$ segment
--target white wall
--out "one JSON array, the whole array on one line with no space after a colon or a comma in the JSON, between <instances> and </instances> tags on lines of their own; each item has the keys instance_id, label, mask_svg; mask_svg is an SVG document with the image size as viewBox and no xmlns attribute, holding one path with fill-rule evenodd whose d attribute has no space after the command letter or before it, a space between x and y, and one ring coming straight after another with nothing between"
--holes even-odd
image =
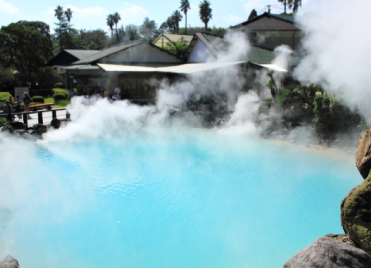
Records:
<instances>
[{"instance_id":1,"label":"white wall","mask_svg":"<svg viewBox=\"0 0 371 268\"><path fill-rule=\"evenodd\" d=\"M215 57L208 49L201 40L197 40L195 45L190 54L187 61L189 63L201 63L209 61L207 60L211 60L215 59Z\"/></svg>"}]
</instances>

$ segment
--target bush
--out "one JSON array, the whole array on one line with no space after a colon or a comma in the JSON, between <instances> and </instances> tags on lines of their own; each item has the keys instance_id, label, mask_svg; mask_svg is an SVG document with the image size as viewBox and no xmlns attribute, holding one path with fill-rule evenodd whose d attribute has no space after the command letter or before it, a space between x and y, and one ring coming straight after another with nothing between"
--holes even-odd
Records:
<instances>
[{"instance_id":1,"label":"bush","mask_svg":"<svg viewBox=\"0 0 371 268\"><path fill-rule=\"evenodd\" d=\"M59 94L64 95L66 96L66 100L69 94L67 90L59 88L54 88L53 90L54 94Z\"/></svg>"},{"instance_id":2,"label":"bush","mask_svg":"<svg viewBox=\"0 0 371 268\"><path fill-rule=\"evenodd\" d=\"M58 83L57 83L53 86L56 88L64 88L64 84L60 82Z\"/></svg>"},{"instance_id":3,"label":"bush","mask_svg":"<svg viewBox=\"0 0 371 268\"><path fill-rule=\"evenodd\" d=\"M33 102L42 103L44 103L44 98L41 96L34 96L32 99Z\"/></svg>"},{"instance_id":4,"label":"bush","mask_svg":"<svg viewBox=\"0 0 371 268\"><path fill-rule=\"evenodd\" d=\"M8 92L0 92L0 101L4 101L8 100L10 96L13 96Z\"/></svg>"},{"instance_id":5,"label":"bush","mask_svg":"<svg viewBox=\"0 0 371 268\"><path fill-rule=\"evenodd\" d=\"M53 98L56 103L62 100L67 100L67 96L63 94L57 93L55 94L54 94Z\"/></svg>"}]
</instances>

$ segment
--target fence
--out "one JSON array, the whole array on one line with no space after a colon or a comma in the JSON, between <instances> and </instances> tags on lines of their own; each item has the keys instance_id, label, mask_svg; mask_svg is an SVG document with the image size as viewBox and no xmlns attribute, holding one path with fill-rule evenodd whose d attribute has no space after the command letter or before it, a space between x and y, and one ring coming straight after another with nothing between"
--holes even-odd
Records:
<instances>
[{"instance_id":1,"label":"fence","mask_svg":"<svg viewBox=\"0 0 371 268\"><path fill-rule=\"evenodd\" d=\"M30 112L12 113L11 114L12 116L16 116L21 115L23 118L23 122L26 128L28 128L28 115L33 114L37 114L38 116L38 124L43 124L44 120L44 118L43 114L46 113L52 113L52 119L58 119L57 116L57 111L66 111L66 119L70 119L70 115L66 110L65 108L61 108L59 109L47 110ZM5 113L1 114L0 113L0 117L5 117L9 115L7 114L3 114Z\"/></svg>"}]
</instances>

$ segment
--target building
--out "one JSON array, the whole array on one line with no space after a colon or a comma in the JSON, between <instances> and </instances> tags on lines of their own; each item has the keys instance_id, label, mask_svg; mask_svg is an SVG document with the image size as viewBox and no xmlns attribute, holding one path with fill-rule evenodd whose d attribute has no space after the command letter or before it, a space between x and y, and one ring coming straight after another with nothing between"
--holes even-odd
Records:
<instances>
[{"instance_id":1,"label":"building","mask_svg":"<svg viewBox=\"0 0 371 268\"><path fill-rule=\"evenodd\" d=\"M267 13L263 13L263 14L232 27L232 29L240 30L245 32L249 37L250 43L273 49L278 46L282 45L286 45L295 50L299 49L301 38L303 37L303 33L300 29L295 23L295 17L287 15L278 15Z\"/></svg>"},{"instance_id":2,"label":"building","mask_svg":"<svg viewBox=\"0 0 371 268\"><path fill-rule=\"evenodd\" d=\"M165 45L169 42L175 42L179 41L183 38L187 45L190 43L193 37L194 36L188 35L183 35L171 34L163 33L161 34L151 43L158 47L163 48L167 46Z\"/></svg>"}]
</instances>

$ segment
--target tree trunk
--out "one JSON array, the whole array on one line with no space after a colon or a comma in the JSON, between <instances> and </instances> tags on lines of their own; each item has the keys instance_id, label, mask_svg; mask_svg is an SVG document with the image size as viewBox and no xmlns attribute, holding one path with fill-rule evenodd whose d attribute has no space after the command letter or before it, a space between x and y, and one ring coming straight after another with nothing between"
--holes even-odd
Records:
<instances>
[{"instance_id":1,"label":"tree trunk","mask_svg":"<svg viewBox=\"0 0 371 268\"><path fill-rule=\"evenodd\" d=\"M287 1L285 0L283 4L284 4L284 14L286 14L286 9Z\"/></svg>"},{"instance_id":2,"label":"tree trunk","mask_svg":"<svg viewBox=\"0 0 371 268\"><path fill-rule=\"evenodd\" d=\"M187 13L185 13L186 18L184 19L186 19L185 22L185 34L187 34Z\"/></svg>"},{"instance_id":3,"label":"tree trunk","mask_svg":"<svg viewBox=\"0 0 371 268\"><path fill-rule=\"evenodd\" d=\"M205 21L205 32L207 32L207 23Z\"/></svg>"}]
</instances>

